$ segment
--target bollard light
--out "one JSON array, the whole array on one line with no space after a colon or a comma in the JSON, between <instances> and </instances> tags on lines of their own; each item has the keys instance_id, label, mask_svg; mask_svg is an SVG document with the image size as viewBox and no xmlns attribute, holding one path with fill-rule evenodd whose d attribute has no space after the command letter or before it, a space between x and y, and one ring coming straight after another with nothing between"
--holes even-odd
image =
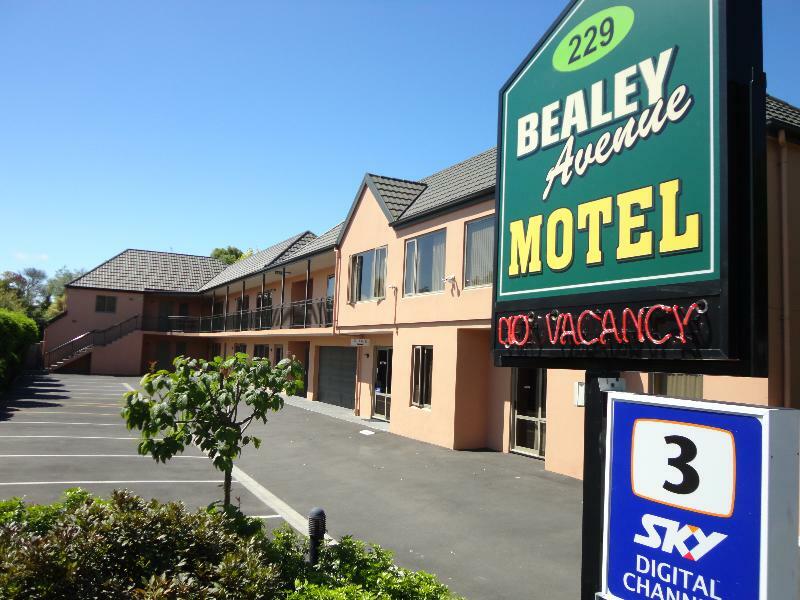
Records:
<instances>
[{"instance_id":1,"label":"bollard light","mask_svg":"<svg viewBox=\"0 0 800 600\"><path fill-rule=\"evenodd\" d=\"M322 508L314 507L310 512L308 518L309 551L308 562L313 566L317 564L319 557L319 549L326 532L326 516L325 512Z\"/></svg>"}]
</instances>

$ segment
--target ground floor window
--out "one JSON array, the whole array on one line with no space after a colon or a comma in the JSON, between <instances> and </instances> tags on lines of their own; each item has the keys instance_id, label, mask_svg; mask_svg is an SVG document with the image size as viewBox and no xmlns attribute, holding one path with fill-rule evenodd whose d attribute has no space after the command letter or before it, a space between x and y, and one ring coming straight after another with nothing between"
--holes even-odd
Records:
<instances>
[{"instance_id":1,"label":"ground floor window","mask_svg":"<svg viewBox=\"0 0 800 600\"><path fill-rule=\"evenodd\" d=\"M253 354L254 358L267 358L269 353L269 346L264 344L255 344Z\"/></svg>"},{"instance_id":2,"label":"ground floor window","mask_svg":"<svg viewBox=\"0 0 800 600\"><path fill-rule=\"evenodd\" d=\"M413 346L412 351L412 405L420 407L431 407L431 401L432 366L433 346Z\"/></svg>"},{"instance_id":3,"label":"ground floor window","mask_svg":"<svg viewBox=\"0 0 800 600\"><path fill-rule=\"evenodd\" d=\"M676 374L656 373L651 375L650 380L650 394L666 396L690 399L703 399L703 375Z\"/></svg>"},{"instance_id":4,"label":"ground floor window","mask_svg":"<svg viewBox=\"0 0 800 600\"><path fill-rule=\"evenodd\" d=\"M513 451L541 458L545 458L546 446L546 369L525 369L514 369L514 412L512 438Z\"/></svg>"},{"instance_id":5,"label":"ground floor window","mask_svg":"<svg viewBox=\"0 0 800 600\"><path fill-rule=\"evenodd\" d=\"M246 344L236 343L238 344L234 344L234 353L247 353L247 346Z\"/></svg>"},{"instance_id":6,"label":"ground floor window","mask_svg":"<svg viewBox=\"0 0 800 600\"><path fill-rule=\"evenodd\" d=\"M279 362L283 359L283 346L276 346L275 349L275 359L274 361L276 365Z\"/></svg>"},{"instance_id":7,"label":"ground floor window","mask_svg":"<svg viewBox=\"0 0 800 600\"><path fill-rule=\"evenodd\" d=\"M221 345L220 343L212 343L211 346L211 354L210 358L212 361L215 357L223 355L222 354L222 350Z\"/></svg>"},{"instance_id":8,"label":"ground floor window","mask_svg":"<svg viewBox=\"0 0 800 600\"><path fill-rule=\"evenodd\" d=\"M175 356L182 356L187 357L187 342L176 342L175 347Z\"/></svg>"}]
</instances>

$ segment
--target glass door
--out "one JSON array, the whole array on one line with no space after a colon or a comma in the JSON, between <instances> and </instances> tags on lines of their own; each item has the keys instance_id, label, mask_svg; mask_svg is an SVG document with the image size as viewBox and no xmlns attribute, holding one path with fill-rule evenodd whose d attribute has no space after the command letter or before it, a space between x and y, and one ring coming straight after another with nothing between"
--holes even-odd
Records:
<instances>
[{"instance_id":1,"label":"glass door","mask_svg":"<svg viewBox=\"0 0 800 600\"><path fill-rule=\"evenodd\" d=\"M376 348L376 367L374 389L373 417L390 421L391 399L392 361L393 352L393 348Z\"/></svg>"},{"instance_id":2,"label":"glass door","mask_svg":"<svg viewBox=\"0 0 800 600\"><path fill-rule=\"evenodd\" d=\"M512 440L512 449L517 452L541 458L545 458L546 442L546 402L545 369L515 369L514 382L514 406Z\"/></svg>"}]
</instances>

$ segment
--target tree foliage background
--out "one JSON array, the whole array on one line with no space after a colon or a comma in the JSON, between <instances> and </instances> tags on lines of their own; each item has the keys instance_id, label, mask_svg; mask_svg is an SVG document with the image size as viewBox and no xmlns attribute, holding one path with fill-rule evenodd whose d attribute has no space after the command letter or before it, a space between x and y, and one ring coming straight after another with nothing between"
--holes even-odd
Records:
<instances>
[{"instance_id":1,"label":"tree foliage background","mask_svg":"<svg viewBox=\"0 0 800 600\"><path fill-rule=\"evenodd\" d=\"M237 246L229 246L222 248L223 247L214 248L211 253L211 257L216 259L228 265L232 264L250 256L254 253L253 249L248 249L244 251L240 250Z\"/></svg>"}]
</instances>

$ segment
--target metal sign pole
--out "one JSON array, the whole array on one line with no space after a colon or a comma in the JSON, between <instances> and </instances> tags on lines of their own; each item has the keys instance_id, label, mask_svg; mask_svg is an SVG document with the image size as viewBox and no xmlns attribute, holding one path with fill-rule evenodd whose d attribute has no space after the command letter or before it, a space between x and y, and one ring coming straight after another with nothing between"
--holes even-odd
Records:
<instances>
[{"instance_id":1,"label":"metal sign pole","mask_svg":"<svg viewBox=\"0 0 800 600\"><path fill-rule=\"evenodd\" d=\"M581 600L595 600L595 594L601 590L602 580L603 532L604 526L604 496L605 458L607 403L606 392L620 387L619 372L587 370L585 375L584 446L582 533Z\"/></svg>"}]
</instances>

